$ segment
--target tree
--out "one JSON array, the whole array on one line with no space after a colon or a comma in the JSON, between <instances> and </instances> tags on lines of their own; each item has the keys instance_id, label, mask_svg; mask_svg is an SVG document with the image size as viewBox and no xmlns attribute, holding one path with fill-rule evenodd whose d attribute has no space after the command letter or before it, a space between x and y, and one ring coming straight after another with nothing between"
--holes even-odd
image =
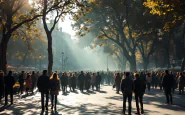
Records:
<instances>
[{"instance_id":1,"label":"tree","mask_svg":"<svg viewBox=\"0 0 185 115\"><path fill-rule=\"evenodd\" d=\"M43 0L41 3L42 8L43 6L42 13L42 19L44 27L44 29L46 33L48 41L48 71L50 75L52 73L53 59L52 42L52 33L56 25L61 18L63 20L66 14L70 14L73 15L75 14L75 10L80 10L78 11L83 12L84 7L85 9L84 3L86 3L82 0L80 3L78 0L54 0L56 1L50 0ZM47 24L48 19L48 16L52 18L50 21L53 20L53 22L50 28Z\"/></svg>"},{"instance_id":2,"label":"tree","mask_svg":"<svg viewBox=\"0 0 185 115\"><path fill-rule=\"evenodd\" d=\"M27 11L23 12L22 13L22 8L23 8L27 1L23 0L1 0L0 5L0 26L1 36L0 41L1 39L0 46L0 69L2 70L6 73L7 55L7 48L9 41L12 37L13 34L15 34L16 30L20 28L21 27L26 26L24 27L29 28L33 23L34 25L34 20L41 16L40 14L37 14L38 10L33 8Z\"/></svg>"}]
</instances>

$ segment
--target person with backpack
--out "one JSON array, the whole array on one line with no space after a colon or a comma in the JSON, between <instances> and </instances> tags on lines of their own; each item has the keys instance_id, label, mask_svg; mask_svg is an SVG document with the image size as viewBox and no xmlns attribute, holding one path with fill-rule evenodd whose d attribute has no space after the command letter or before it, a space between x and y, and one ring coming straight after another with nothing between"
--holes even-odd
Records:
<instances>
[{"instance_id":1,"label":"person with backpack","mask_svg":"<svg viewBox=\"0 0 185 115\"><path fill-rule=\"evenodd\" d=\"M50 78L50 87L51 101L52 107L51 105L51 110L53 110L53 105L55 110L56 112L57 99L57 95L59 95L60 85L59 80L60 80L57 74L58 73L53 73L53 74ZM55 103L53 104L54 99L55 97Z\"/></svg>"},{"instance_id":2,"label":"person with backpack","mask_svg":"<svg viewBox=\"0 0 185 115\"><path fill-rule=\"evenodd\" d=\"M48 102L49 96L48 98L49 94L50 84L49 86L50 82L50 79L48 75L47 77L47 70L43 70L43 75L41 75L38 79L37 86L39 90L40 93L41 91L41 99L42 111L44 111L46 107L46 111L48 111ZM46 95L46 102L44 106L44 103L44 95Z\"/></svg>"},{"instance_id":3,"label":"person with backpack","mask_svg":"<svg viewBox=\"0 0 185 115\"><path fill-rule=\"evenodd\" d=\"M131 115L132 105L131 106L132 100L132 93L134 90L134 83L131 77L130 78L130 73L128 72L126 72L126 78L122 79L121 84L121 90L123 94L123 112L122 110L123 114L125 114L126 108L126 103L128 97L128 111L129 115Z\"/></svg>"}]
</instances>

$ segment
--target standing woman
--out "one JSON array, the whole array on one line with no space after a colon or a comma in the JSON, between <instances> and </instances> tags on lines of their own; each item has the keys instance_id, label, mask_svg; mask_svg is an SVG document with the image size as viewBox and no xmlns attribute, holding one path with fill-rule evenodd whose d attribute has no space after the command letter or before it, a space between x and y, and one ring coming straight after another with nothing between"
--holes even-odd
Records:
<instances>
[{"instance_id":1,"label":"standing woman","mask_svg":"<svg viewBox=\"0 0 185 115\"><path fill-rule=\"evenodd\" d=\"M51 101L52 107L51 108L53 111L53 101L55 97L55 111L56 111L57 97L58 94L59 96L60 85L59 80L60 80L57 74L58 73L53 73L53 74L50 79L50 83L51 91L50 90L51 97Z\"/></svg>"},{"instance_id":2,"label":"standing woman","mask_svg":"<svg viewBox=\"0 0 185 115\"><path fill-rule=\"evenodd\" d=\"M28 96L28 92L31 88L32 90L32 82L31 75L29 74L27 74L26 85L26 93Z\"/></svg>"},{"instance_id":3,"label":"standing woman","mask_svg":"<svg viewBox=\"0 0 185 115\"><path fill-rule=\"evenodd\" d=\"M148 91L150 91L152 81L152 77L151 77L150 73L147 73L146 79Z\"/></svg>"},{"instance_id":4,"label":"standing woman","mask_svg":"<svg viewBox=\"0 0 185 115\"><path fill-rule=\"evenodd\" d=\"M2 71L0 71L0 102L1 104L1 100L3 96L4 92L4 72Z\"/></svg>"}]
</instances>

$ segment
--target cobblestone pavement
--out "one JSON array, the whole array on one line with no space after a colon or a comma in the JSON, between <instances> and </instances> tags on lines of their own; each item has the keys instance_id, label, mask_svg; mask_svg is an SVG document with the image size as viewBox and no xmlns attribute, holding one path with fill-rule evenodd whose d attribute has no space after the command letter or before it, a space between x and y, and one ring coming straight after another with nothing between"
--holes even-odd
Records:
<instances>
[{"instance_id":1,"label":"cobblestone pavement","mask_svg":"<svg viewBox=\"0 0 185 115\"><path fill-rule=\"evenodd\" d=\"M11 105L4 107L0 104L0 115L40 115L38 114L50 115L54 114L59 115L97 115L121 115L122 107L122 95L120 94L116 94L114 90L113 90L111 86L102 86L100 91L91 91L88 93L82 93L78 90L75 92L69 92L65 95L63 95L61 91L58 97L58 99L57 112L52 112L50 109L51 105L50 107L49 105L49 111L47 112L41 113L40 98L40 93L38 92L34 95L26 97L24 95L21 99L19 96L14 96L15 100L13 105ZM149 92L146 91L146 93L144 96L144 103L145 115L185 115L185 95L183 96L175 94L173 95L174 99L174 104L173 105L169 105L165 104L166 100L163 91L153 89ZM133 114L136 112L135 101L133 96L132 108L132 112ZM50 105L50 101L49 104Z\"/></svg>"}]
</instances>

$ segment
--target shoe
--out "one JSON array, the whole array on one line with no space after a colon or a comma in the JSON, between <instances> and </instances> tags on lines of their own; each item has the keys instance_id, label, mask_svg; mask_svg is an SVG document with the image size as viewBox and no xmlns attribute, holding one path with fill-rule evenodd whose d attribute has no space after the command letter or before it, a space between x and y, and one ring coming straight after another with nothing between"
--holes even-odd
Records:
<instances>
[{"instance_id":1,"label":"shoe","mask_svg":"<svg viewBox=\"0 0 185 115\"><path fill-rule=\"evenodd\" d=\"M51 110L53 110L53 104L51 107Z\"/></svg>"},{"instance_id":2,"label":"shoe","mask_svg":"<svg viewBox=\"0 0 185 115\"><path fill-rule=\"evenodd\" d=\"M144 110L141 110L141 114L144 114Z\"/></svg>"}]
</instances>

